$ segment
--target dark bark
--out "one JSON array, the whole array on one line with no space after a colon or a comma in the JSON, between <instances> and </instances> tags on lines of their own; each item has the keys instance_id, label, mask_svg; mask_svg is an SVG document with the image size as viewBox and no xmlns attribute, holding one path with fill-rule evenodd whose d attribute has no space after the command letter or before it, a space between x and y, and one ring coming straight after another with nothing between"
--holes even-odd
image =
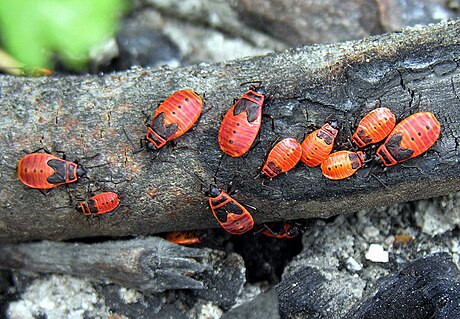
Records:
<instances>
[{"instance_id":1,"label":"dark bark","mask_svg":"<svg viewBox=\"0 0 460 319\"><path fill-rule=\"evenodd\" d=\"M0 243L40 239L63 239L94 236L116 236L149 234L171 230L216 227L217 223L207 207L207 199L195 174L200 175L206 185L216 177L218 185L224 188L233 180L233 189L240 190L234 197L241 202L258 208L252 212L257 223L288 219L320 217L445 194L460 190L458 155L460 74L458 68L460 53L460 21L456 20L431 26L407 29L400 32L339 44L303 47L265 56L212 65L204 64L178 69L136 69L126 72L96 76L62 76L29 79L6 76L0 77L1 108L0 112L1 144L2 151L0 185ZM360 171L352 178L335 182L325 179L318 168L310 169L300 164L291 172L263 184L261 179L253 179L265 159L266 153L275 140L287 136L302 138L308 124L321 125L328 119L338 120L340 128L339 141L345 142L350 137L354 124L377 103L390 108L401 118L411 113L426 110L434 112L442 124L442 136L428 155L407 162L412 168L396 166L375 178L367 178L369 167ZM70 205L65 187L59 187L46 197L35 190L23 186L16 178L15 166L25 150L33 150L43 146L65 152L69 159L100 154L97 159L85 162L88 166L105 163L110 165L90 169L90 180L122 195L124 206L111 216L104 216L101 223L88 223L72 208L57 208ZM206 96L205 111L195 129L177 140L176 146L167 145L158 157L145 151L135 154L123 131L136 143L145 135L145 114L153 114L156 105L173 92L182 88L191 88ZM241 83L260 80L272 98L263 111L274 116L275 131L268 120L263 120L260 143L241 158L224 157L219 168L221 155L216 138L222 114L231 106L233 98L241 95L248 87ZM85 182L70 186L82 195L86 189Z\"/></svg>"},{"instance_id":2,"label":"dark bark","mask_svg":"<svg viewBox=\"0 0 460 319\"><path fill-rule=\"evenodd\" d=\"M222 280L225 276L218 274L218 268L222 274L226 271L232 273L239 272L243 264L242 259L234 253L226 257L225 253L209 249L195 249L173 244L157 237L122 241L116 241L90 245L84 244L61 243L44 241L39 243L32 243L0 246L0 267L8 269L19 269L37 272L67 274L115 283L143 291L159 292L171 289L202 289L212 287L219 292L236 296L245 281L243 273L240 277L234 276L228 280ZM220 280L220 285L211 277L216 275ZM220 266L225 263L225 267Z\"/></svg>"},{"instance_id":3,"label":"dark bark","mask_svg":"<svg viewBox=\"0 0 460 319\"><path fill-rule=\"evenodd\" d=\"M278 298L280 313L282 318L315 318L352 319L383 318L387 319L404 318L458 318L460 310L459 303L459 295L460 285L458 268L448 253L434 253L406 263L400 266L389 275L385 277L369 279L374 283L367 282L368 291L364 291L362 297L354 293L356 286L363 279L343 271L327 269L317 269L314 265L298 267L295 271L285 277L275 288Z\"/></svg>"}]
</instances>

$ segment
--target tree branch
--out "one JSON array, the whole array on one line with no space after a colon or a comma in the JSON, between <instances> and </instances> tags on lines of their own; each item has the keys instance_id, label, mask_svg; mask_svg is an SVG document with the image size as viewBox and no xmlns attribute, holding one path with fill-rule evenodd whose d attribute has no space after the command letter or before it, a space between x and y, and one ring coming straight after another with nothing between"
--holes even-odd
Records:
<instances>
[{"instance_id":1,"label":"tree branch","mask_svg":"<svg viewBox=\"0 0 460 319\"><path fill-rule=\"evenodd\" d=\"M275 54L212 65L204 64L178 69L135 69L125 72L100 76L60 76L45 78L0 77L1 110L0 119L2 153L0 183L0 243L39 239L63 239L94 236L116 236L148 234L179 229L217 227L195 173L207 183L212 183L215 173L219 186L223 188L232 180L238 201L258 208L252 213L257 223L289 219L321 217L460 191L460 170L458 164L460 123L459 103L460 77L458 66L460 55L460 21L456 20L425 27L411 28L395 33L345 43L302 47ZM396 166L375 178L366 177L370 168L363 169L347 180L333 182L322 177L320 170L298 165L293 171L270 182L253 178L264 161L266 153L275 140L284 137L302 137L308 124L322 125L328 118L336 119L340 126L339 141L347 141L357 121L377 103L390 108L401 118L418 111L428 110L436 114L442 125L442 136L433 149L425 156L407 162L412 168ZM104 216L101 223L86 223L83 217L71 208L57 209L70 204L65 187L59 187L46 197L34 190L23 186L16 178L15 166L25 150L33 150L43 146L65 152L70 159L99 154L98 159L85 163L89 166L106 163L110 165L90 169L91 180L124 196L124 206L111 216ZM173 92L182 88L190 88L206 96L205 111L195 129L177 140L176 146L167 145L157 158L149 152L132 153L133 148L123 131L135 142L144 137L145 130L143 113L153 114L156 105ZM263 111L274 116L275 132L268 121L263 121L260 143L242 158L223 157L221 167L219 163L222 154L217 144L217 133L221 117L231 105L233 98L241 95L248 87L243 82L260 81L273 98ZM70 186L82 194L86 189L85 182Z\"/></svg>"},{"instance_id":2,"label":"tree branch","mask_svg":"<svg viewBox=\"0 0 460 319\"><path fill-rule=\"evenodd\" d=\"M218 287L223 291L227 285L227 293L235 293L241 288L245 281L244 274L222 281L223 276L219 269L224 268L233 275L235 271L241 273L240 268L244 266L242 259L235 254L226 255L222 252L205 248L195 249L173 244L158 237L149 237L144 239L137 239L121 241L109 241L98 244L80 244L49 242L4 245L0 246L0 268L8 269L12 268L44 273L58 273L106 281L148 292L159 292L171 289L204 289L209 286ZM220 266L225 263L225 267Z\"/></svg>"}]
</instances>

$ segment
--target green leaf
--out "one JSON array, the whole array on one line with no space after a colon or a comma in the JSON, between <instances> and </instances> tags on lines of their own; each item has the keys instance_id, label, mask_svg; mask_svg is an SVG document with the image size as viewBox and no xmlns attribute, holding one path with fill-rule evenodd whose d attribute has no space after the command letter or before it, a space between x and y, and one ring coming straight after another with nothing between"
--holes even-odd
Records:
<instances>
[{"instance_id":1,"label":"green leaf","mask_svg":"<svg viewBox=\"0 0 460 319\"><path fill-rule=\"evenodd\" d=\"M67 65L72 68L77 69L84 67L88 60L88 52L94 46L113 36L116 30L118 20L127 6L125 0L0 0L0 30L5 49L19 61L31 67L37 67L52 68L52 58L55 54Z\"/></svg>"}]
</instances>

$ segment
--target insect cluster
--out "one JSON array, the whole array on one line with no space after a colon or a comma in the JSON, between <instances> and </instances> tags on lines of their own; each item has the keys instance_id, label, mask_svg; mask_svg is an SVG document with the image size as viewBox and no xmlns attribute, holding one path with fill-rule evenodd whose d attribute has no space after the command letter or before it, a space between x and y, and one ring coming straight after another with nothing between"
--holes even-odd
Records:
<instances>
[{"instance_id":1,"label":"insect cluster","mask_svg":"<svg viewBox=\"0 0 460 319\"><path fill-rule=\"evenodd\" d=\"M28 186L39 190L46 195L54 188L59 186L76 182L81 179L86 177L87 173L87 169L76 162L72 162L55 156L51 154L45 148L45 154L37 151L29 154L20 159L17 167L18 179L24 184ZM86 200L82 200L75 205L75 209L80 212L85 216L98 216L113 211L118 207L120 202L117 194L113 192L105 192L94 195L89 191Z\"/></svg>"},{"instance_id":2,"label":"insect cluster","mask_svg":"<svg viewBox=\"0 0 460 319\"><path fill-rule=\"evenodd\" d=\"M306 136L302 143L293 138L284 138L271 149L261 170L261 174L271 179L294 168L300 161L309 167L320 166L323 174L327 179L338 180L348 178L364 165L368 146L385 141L377 148L375 160L385 166L392 166L423 154L436 142L440 133L440 124L432 113L428 112L415 113L396 124L396 116L387 108L379 107L367 114L359 123L352 137L353 145L352 150L341 150L333 152L338 130L332 123L326 123ZM232 157L241 157L252 147L261 127L263 106L266 101L266 94L262 88L251 87L240 99L236 100L224 116L219 129L217 138L220 149L226 154ZM174 93L160 104L147 128L144 145L148 150L157 151L169 142L181 136L193 127L201 115L203 107L203 99L192 90L181 90ZM27 186L48 191L57 186L74 182L86 176L87 170L76 162L70 162L50 154L42 153L31 153L22 158L18 165L18 179ZM208 193L210 209L221 227L231 234L240 235L253 229L254 221L249 211L245 207L215 185L211 185ZM105 192L91 197L76 206L77 210L87 216L103 214L115 210L119 205L118 194L111 192ZM301 231L297 226L286 223L280 226L264 224L260 231L264 235L280 238L293 238ZM167 236L168 240L183 244L197 243L201 240L192 234L176 232Z\"/></svg>"},{"instance_id":3,"label":"insect cluster","mask_svg":"<svg viewBox=\"0 0 460 319\"><path fill-rule=\"evenodd\" d=\"M438 139L440 132L440 124L432 113L424 112L413 114L396 125L396 117L388 108L380 107L373 110L360 121L352 138L354 144L352 150L340 150L333 153L334 143L339 131L331 123L327 123L306 136L302 143L293 138L285 138L280 141L271 149L261 170L261 174L271 179L294 168L300 160L308 167L320 166L323 175L330 180L339 180L348 178L364 165L366 157L365 151L358 150L385 140L377 150L378 162L385 166L391 166L417 156L427 151ZM262 107L266 99L264 91L259 88L251 88L228 110L223 119L218 134L218 142L221 150L228 155L234 157L239 157L246 153L252 146L261 127ZM250 214L246 209L227 194L212 186L210 193L209 203L215 217L224 229L233 234L245 233L253 228L254 222ZM279 231L274 231L266 225L262 231L264 235L280 238L291 238L300 232L298 226L287 224L281 224Z\"/></svg>"}]
</instances>

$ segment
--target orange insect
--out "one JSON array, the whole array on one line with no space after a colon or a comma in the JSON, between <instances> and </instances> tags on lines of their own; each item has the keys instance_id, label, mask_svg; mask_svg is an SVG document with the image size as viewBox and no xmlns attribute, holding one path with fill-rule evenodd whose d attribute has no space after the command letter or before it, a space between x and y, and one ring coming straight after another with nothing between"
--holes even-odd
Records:
<instances>
[{"instance_id":1,"label":"orange insect","mask_svg":"<svg viewBox=\"0 0 460 319\"><path fill-rule=\"evenodd\" d=\"M382 145L377 150L377 154L384 166L391 166L405 161L418 156L425 152L436 142L439 137L441 129L439 122L433 114L429 112L419 112L408 117L399 123L393 130Z\"/></svg>"},{"instance_id":2,"label":"orange insect","mask_svg":"<svg viewBox=\"0 0 460 319\"><path fill-rule=\"evenodd\" d=\"M329 123L325 123L321 128L314 131L307 136L301 144L302 152L301 161L311 168L317 166L327 159L328 156L332 150L336 136L337 136L338 130L333 127Z\"/></svg>"},{"instance_id":3,"label":"orange insect","mask_svg":"<svg viewBox=\"0 0 460 319\"><path fill-rule=\"evenodd\" d=\"M395 248L399 248L415 242L415 238L412 236L411 235L399 234L400 235L395 235L394 238L393 247Z\"/></svg>"},{"instance_id":4,"label":"orange insect","mask_svg":"<svg viewBox=\"0 0 460 319\"><path fill-rule=\"evenodd\" d=\"M292 169L299 161L302 154L301 146L295 139L291 138L285 138L276 144L273 148L268 155L267 159L262 169L262 174L263 174L271 178L273 178L280 174L288 171Z\"/></svg>"},{"instance_id":5,"label":"orange insect","mask_svg":"<svg viewBox=\"0 0 460 319\"><path fill-rule=\"evenodd\" d=\"M353 141L357 146L361 148L367 145L377 143L381 141L387 137L393 129L395 127L396 119L395 115L387 108L382 107L374 109L370 112L360 121L356 130L352 137Z\"/></svg>"},{"instance_id":6,"label":"orange insect","mask_svg":"<svg viewBox=\"0 0 460 319\"><path fill-rule=\"evenodd\" d=\"M201 237L195 233L190 231L173 231L175 232L171 232L166 235L165 240L176 243L176 244L185 245L189 245L201 243Z\"/></svg>"},{"instance_id":7,"label":"orange insect","mask_svg":"<svg viewBox=\"0 0 460 319\"><path fill-rule=\"evenodd\" d=\"M220 147L223 152L233 157L239 157L246 153L252 145L261 127L262 109L265 100L264 91L262 88L251 88L228 110L222 121L218 134L218 142Z\"/></svg>"},{"instance_id":8,"label":"orange insect","mask_svg":"<svg viewBox=\"0 0 460 319\"><path fill-rule=\"evenodd\" d=\"M17 167L18 179L24 184L33 188L39 189L43 192L51 189L60 185L75 182L80 178L86 175L87 172L85 168L73 162L67 161L50 154L44 153L32 153L23 157L19 162Z\"/></svg>"},{"instance_id":9,"label":"orange insect","mask_svg":"<svg viewBox=\"0 0 460 319\"><path fill-rule=\"evenodd\" d=\"M239 235L245 233L253 228L254 222L252 217L248 210L235 200L228 194L222 191L214 185L211 185L209 195L209 205L215 217L221 226L223 228L228 232L235 235Z\"/></svg>"},{"instance_id":10,"label":"orange insect","mask_svg":"<svg viewBox=\"0 0 460 319\"><path fill-rule=\"evenodd\" d=\"M266 236L273 237L281 239L283 238L290 239L298 236L301 232L298 226L292 225L288 223L280 223L276 224L264 225L265 229L261 232Z\"/></svg>"},{"instance_id":11,"label":"orange insect","mask_svg":"<svg viewBox=\"0 0 460 319\"><path fill-rule=\"evenodd\" d=\"M93 196L85 201L80 202L76 205L75 209L84 215L84 216L99 215L105 214L113 211L119 206L120 202L119 198L117 194L113 192L105 192Z\"/></svg>"},{"instance_id":12,"label":"orange insect","mask_svg":"<svg viewBox=\"0 0 460 319\"><path fill-rule=\"evenodd\" d=\"M151 150L157 150L164 146L167 142L175 139L181 136L194 126L201 114L203 106L203 102L200 96L192 90L181 90L174 93L170 96L159 106L154 115L151 125L148 125L146 137L147 142L146 143L147 148Z\"/></svg>"},{"instance_id":13,"label":"orange insect","mask_svg":"<svg viewBox=\"0 0 460 319\"><path fill-rule=\"evenodd\" d=\"M340 151L330 154L326 161L321 164L321 169L324 176L329 179L334 180L339 180L347 178L354 174L359 168L361 168L364 162L364 153L360 151L356 152L346 151Z\"/></svg>"}]
</instances>

